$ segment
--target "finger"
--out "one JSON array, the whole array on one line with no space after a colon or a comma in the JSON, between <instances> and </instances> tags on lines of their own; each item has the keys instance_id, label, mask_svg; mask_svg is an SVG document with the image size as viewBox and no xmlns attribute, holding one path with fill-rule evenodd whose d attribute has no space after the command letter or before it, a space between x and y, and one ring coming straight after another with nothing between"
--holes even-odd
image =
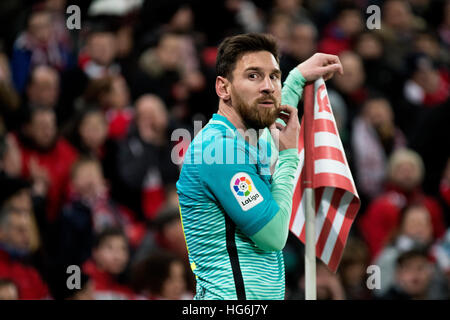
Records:
<instances>
[{"instance_id":1,"label":"finger","mask_svg":"<svg viewBox=\"0 0 450 320\"><path fill-rule=\"evenodd\" d=\"M289 119L289 115L284 113L280 113L279 116L279 118L285 122L286 123L287 123Z\"/></svg>"},{"instance_id":2,"label":"finger","mask_svg":"<svg viewBox=\"0 0 450 320\"><path fill-rule=\"evenodd\" d=\"M329 54L322 54L322 59L324 63L329 64L333 64L340 63L339 58L338 56Z\"/></svg>"},{"instance_id":3,"label":"finger","mask_svg":"<svg viewBox=\"0 0 450 320\"><path fill-rule=\"evenodd\" d=\"M326 81L330 79L334 76L334 73L328 73L323 76L325 82Z\"/></svg>"},{"instance_id":4,"label":"finger","mask_svg":"<svg viewBox=\"0 0 450 320\"><path fill-rule=\"evenodd\" d=\"M280 123L276 122L275 125L276 128L281 131L284 130L284 129L286 126Z\"/></svg>"},{"instance_id":5,"label":"finger","mask_svg":"<svg viewBox=\"0 0 450 320\"><path fill-rule=\"evenodd\" d=\"M321 73L323 77L328 74L333 74L337 72L341 73L340 71L342 70L342 66L341 66L337 64L333 64L331 65L325 66L320 68L320 75Z\"/></svg>"},{"instance_id":6,"label":"finger","mask_svg":"<svg viewBox=\"0 0 450 320\"><path fill-rule=\"evenodd\" d=\"M298 118L297 115L297 109L291 106L285 105L283 105L279 108L281 112L285 112L289 117L286 122L286 120L284 120L287 125L292 125L292 123L293 119Z\"/></svg>"},{"instance_id":7,"label":"finger","mask_svg":"<svg viewBox=\"0 0 450 320\"><path fill-rule=\"evenodd\" d=\"M323 66L335 65L339 65L339 70L338 70L341 75L345 74L344 73L342 65L338 56L335 55L323 54L324 62Z\"/></svg>"},{"instance_id":8,"label":"finger","mask_svg":"<svg viewBox=\"0 0 450 320\"><path fill-rule=\"evenodd\" d=\"M294 110L298 110L297 109L291 106L287 105L280 105L279 110L281 111L279 112L284 112L288 114L289 116Z\"/></svg>"}]
</instances>

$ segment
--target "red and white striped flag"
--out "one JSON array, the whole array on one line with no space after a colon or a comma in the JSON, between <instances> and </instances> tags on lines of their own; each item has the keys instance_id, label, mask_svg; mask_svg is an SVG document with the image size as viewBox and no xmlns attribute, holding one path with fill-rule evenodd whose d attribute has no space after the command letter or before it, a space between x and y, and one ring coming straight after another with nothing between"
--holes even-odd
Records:
<instances>
[{"instance_id":1,"label":"red and white striped flag","mask_svg":"<svg viewBox=\"0 0 450 320\"><path fill-rule=\"evenodd\" d=\"M334 273L337 269L347 240L349 231L360 205L359 197L349 168L330 104L324 80L321 78L305 87L304 106L305 113L302 120L300 133L299 146L300 163L296 175L293 203L290 225L290 230L305 244L305 203L304 190L306 186L314 189L315 201L315 228L316 256L322 260ZM310 182L306 181L307 176L311 177ZM309 170L309 175L305 172Z\"/></svg>"}]
</instances>

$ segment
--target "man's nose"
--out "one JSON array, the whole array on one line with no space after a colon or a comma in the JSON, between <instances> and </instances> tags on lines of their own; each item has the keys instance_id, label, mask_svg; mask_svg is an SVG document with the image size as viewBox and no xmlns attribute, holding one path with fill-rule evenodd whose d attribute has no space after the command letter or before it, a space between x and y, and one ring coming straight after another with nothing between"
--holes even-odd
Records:
<instances>
[{"instance_id":1,"label":"man's nose","mask_svg":"<svg viewBox=\"0 0 450 320\"><path fill-rule=\"evenodd\" d=\"M261 92L268 94L272 94L273 93L275 88L273 83L269 76L265 77L261 87Z\"/></svg>"}]
</instances>

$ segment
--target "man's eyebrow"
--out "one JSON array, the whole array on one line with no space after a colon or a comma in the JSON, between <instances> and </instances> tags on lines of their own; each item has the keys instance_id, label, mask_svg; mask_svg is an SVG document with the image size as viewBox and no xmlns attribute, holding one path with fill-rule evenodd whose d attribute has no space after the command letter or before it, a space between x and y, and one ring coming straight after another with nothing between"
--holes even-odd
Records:
<instances>
[{"instance_id":1,"label":"man's eyebrow","mask_svg":"<svg viewBox=\"0 0 450 320\"><path fill-rule=\"evenodd\" d=\"M258 67L249 67L244 70L245 72L250 71L252 71L263 72L262 68ZM275 69L272 69L271 73L280 74L281 74L281 70L279 69L273 68Z\"/></svg>"}]
</instances>

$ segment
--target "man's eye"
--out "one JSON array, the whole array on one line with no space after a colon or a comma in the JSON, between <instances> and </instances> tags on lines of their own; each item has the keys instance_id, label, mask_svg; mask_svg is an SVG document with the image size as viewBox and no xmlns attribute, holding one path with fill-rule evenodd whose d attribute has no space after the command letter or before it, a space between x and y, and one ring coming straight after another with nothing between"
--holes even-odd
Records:
<instances>
[{"instance_id":1,"label":"man's eye","mask_svg":"<svg viewBox=\"0 0 450 320\"><path fill-rule=\"evenodd\" d=\"M251 75L250 73L248 77L251 79L255 79L259 76L255 73L252 73Z\"/></svg>"},{"instance_id":2,"label":"man's eye","mask_svg":"<svg viewBox=\"0 0 450 320\"><path fill-rule=\"evenodd\" d=\"M274 80L279 79L279 75L277 74L273 74L270 76L272 80Z\"/></svg>"}]
</instances>

